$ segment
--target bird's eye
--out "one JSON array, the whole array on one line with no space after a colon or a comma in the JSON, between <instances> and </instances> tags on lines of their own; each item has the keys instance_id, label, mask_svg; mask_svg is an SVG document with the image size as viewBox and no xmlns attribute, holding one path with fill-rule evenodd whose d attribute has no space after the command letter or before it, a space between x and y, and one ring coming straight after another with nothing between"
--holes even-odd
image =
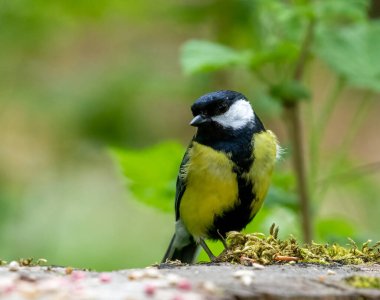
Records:
<instances>
[{"instance_id":1,"label":"bird's eye","mask_svg":"<svg viewBox=\"0 0 380 300\"><path fill-rule=\"evenodd\" d=\"M224 104L220 104L218 107L218 114L222 114L226 112L228 109L228 105Z\"/></svg>"},{"instance_id":2,"label":"bird's eye","mask_svg":"<svg viewBox=\"0 0 380 300\"><path fill-rule=\"evenodd\" d=\"M191 109L192 111L193 116L195 116L199 115L200 112L199 109L191 107L193 108Z\"/></svg>"}]
</instances>

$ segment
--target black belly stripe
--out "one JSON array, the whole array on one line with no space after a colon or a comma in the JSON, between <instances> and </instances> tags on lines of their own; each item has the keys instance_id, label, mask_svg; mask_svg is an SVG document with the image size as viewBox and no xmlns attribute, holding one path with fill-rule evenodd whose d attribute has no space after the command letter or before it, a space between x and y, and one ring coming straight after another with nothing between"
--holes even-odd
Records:
<instances>
[{"instance_id":1,"label":"black belly stripe","mask_svg":"<svg viewBox=\"0 0 380 300\"><path fill-rule=\"evenodd\" d=\"M237 173L238 187L238 200L233 208L227 211L220 215L215 216L214 220L213 225L208 232L209 238L214 239L220 239L220 233L224 238L227 232L232 231L240 231L245 228L248 223L252 220L251 213L251 203L255 200L256 196L253 192L253 186L251 181L247 181L243 176L243 173Z\"/></svg>"}]
</instances>

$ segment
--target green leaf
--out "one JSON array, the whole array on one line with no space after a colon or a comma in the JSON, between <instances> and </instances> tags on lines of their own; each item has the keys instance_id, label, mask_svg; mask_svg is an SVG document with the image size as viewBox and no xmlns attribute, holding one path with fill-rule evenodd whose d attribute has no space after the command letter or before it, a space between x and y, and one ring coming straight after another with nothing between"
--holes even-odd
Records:
<instances>
[{"instance_id":1,"label":"green leaf","mask_svg":"<svg viewBox=\"0 0 380 300\"><path fill-rule=\"evenodd\" d=\"M112 154L116 158L127 181L127 185L129 189L133 194L136 199L146 204L165 211L171 212L174 210L175 184L180 163L184 153L184 147L178 143L174 142L164 142L146 149L138 150L132 150L112 149Z\"/></svg>"},{"instance_id":2,"label":"green leaf","mask_svg":"<svg viewBox=\"0 0 380 300\"><path fill-rule=\"evenodd\" d=\"M380 37L380 23L372 22L372 23L356 25L333 31L323 31L319 32L315 49L316 54L323 60L338 74L347 80L349 84L361 88L372 90L370 91L380 92Z\"/></svg>"},{"instance_id":3,"label":"green leaf","mask_svg":"<svg viewBox=\"0 0 380 300\"><path fill-rule=\"evenodd\" d=\"M269 63L282 63L282 64L294 62L298 57L300 48L298 44L286 41L281 41L271 46L270 49L266 49L262 51L258 52L251 56L252 57L251 62L251 67L255 72L255 69Z\"/></svg>"},{"instance_id":4,"label":"green leaf","mask_svg":"<svg viewBox=\"0 0 380 300\"><path fill-rule=\"evenodd\" d=\"M299 204L297 198L297 196L295 192L289 192L284 190L284 189L274 186L272 186L269 190L266 201L265 200L265 205L269 208L277 206L281 206L291 210L292 211L297 212L299 209Z\"/></svg>"},{"instance_id":5,"label":"green leaf","mask_svg":"<svg viewBox=\"0 0 380 300\"><path fill-rule=\"evenodd\" d=\"M277 99L282 102L285 101L294 101L292 102L306 100L310 98L310 92L308 88L300 82L295 80L290 80L284 82L277 85L273 85L270 89L270 94Z\"/></svg>"},{"instance_id":6,"label":"green leaf","mask_svg":"<svg viewBox=\"0 0 380 300\"><path fill-rule=\"evenodd\" d=\"M331 26L342 25L344 26L351 23L365 21L368 17L368 11L370 4L369 0L336 0L332 1L314 1L310 3L313 9L315 16L318 20L318 22L331 28Z\"/></svg>"},{"instance_id":7,"label":"green leaf","mask_svg":"<svg viewBox=\"0 0 380 300\"><path fill-rule=\"evenodd\" d=\"M252 54L248 51L242 51L240 52L233 49L213 42L197 40L192 40L185 43L182 48L181 55L181 64L185 74L191 74L202 73L220 70L232 66L238 65L249 66Z\"/></svg>"},{"instance_id":8,"label":"green leaf","mask_svg":"<svg viewBox=\"0 0 380 300\"><path fill-rule=\"evenodd\" d=\"M295 212L299 210L299 205L296 193L296 184L295 177L292 173L284 172L280 172L279 170L274 173L271 186L268 193L267 197L265 201L265 207L270 208L281 206L291 210Z\"/></svg>"},{"instance_id":9,"label":"green leaf","mask_svg":"<svg viewBox=\"0 0 380 300\"><path fill-rule=\"evenodd\" d=\"M279 118L281 115L283 107L282 106L277 99L276 99L266 92L263 91L258 88L257 88L250 93L254 96L251 98L255 99L253 103L255 108L255 111L258 112L258 115L267 117L271 118Z\"/></svg>"}]
</instances>

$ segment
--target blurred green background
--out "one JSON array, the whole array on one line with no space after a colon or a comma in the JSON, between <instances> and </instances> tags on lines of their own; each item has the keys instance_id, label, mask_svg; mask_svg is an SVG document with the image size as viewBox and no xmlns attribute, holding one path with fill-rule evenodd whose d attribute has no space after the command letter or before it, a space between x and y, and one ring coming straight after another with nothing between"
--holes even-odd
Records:
<instances>
[{"instance_id":1,"label":"blurred green background","mask_svg":"<svg viewBox=\"0 0 380 300\"><path fill-rule=\"evenodd\" d=\"M376 18L379 12L376 1L354 0L319 1L237 0L140 1L104 0L81 1L0 0L0 258L6 260L22 257L44 257L52 264L108 270L144 266L161 260L174 230L173 198L176 173L184 150L195 130L187 125L191 119L190 104L201 95L215 89L234 89L246 95L265 124L276 133L286 152L280 163L264 208L247 230L267 231L273 221L280 226L280 236L285 237L291 233L302 239L296 181L291 162L293 151L284 117L284 108L290 99L299 102L304 153L311 201L311 221L314 240L345 243L347 235L361 241L368 239L379 240L380 148L379 129L380 54L380 26ZM302 51L307 24L312 24L313 34L301 79L293 80L292 75Z\"/></svg>"}]
</instances>

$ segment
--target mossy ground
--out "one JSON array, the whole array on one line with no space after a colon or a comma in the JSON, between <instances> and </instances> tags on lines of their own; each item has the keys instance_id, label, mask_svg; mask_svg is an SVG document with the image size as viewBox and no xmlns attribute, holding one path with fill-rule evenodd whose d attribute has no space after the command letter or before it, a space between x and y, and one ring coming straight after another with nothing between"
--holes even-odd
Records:
<instances>
[{"instance_id":1,"label":"mossy ground","mask_svg":"<svg viewBox=\"0 0 380 300\"><path fill-rule=\"evenodd\" d=\"M314 263L326 265L333 263L346 264L380 263L380 241L372 245L370 240L359 246L356 242L348 238L349 245L345 247L338 244L322 244L313 242L310 244L301 244L292 236L284 240L278 238L279 228L273 224L269 231L269 236L262 233L251 233L245 234L238 232L228 232L226 241L228 245L228 249L224 250L217 258L217 262L239 263L245 265L250 265L257 263L266 265L284 263ZM46 259L39 259L35 261L33 258L24 259L22 258L17 261L22 266L32 266L46 264ZM168 262L174 265L183 265L178 261ZM6 261L0 259L0 266L6 264Z\"/></svg>"},{"instance_id":2,"label":"mossy ground","mask_svg":"<svg viewBox=\"0 0 380 300\"><path fill-rule=\"evenodd\" d=\"M337 244L321 244L315 243L300 245L296 239L292 236L285 240L279 240L278 235L279 227L271 226L269 236L262 233L255 233L245 234L237 232L230 232L227 237L227 241L229 248L222 253L218 258L219 261L225 262L246 264L257 263L266 265L287 262L294 262L328 264L334 263L347 264L380 263L380 241L372 245L370 240L358 246L352 239L348 238L349 243L348 248Z\"/></svg>"},{"instance_id":3,"label":"mossy ground","mask_svg":"<svg viewBox=\"0 0 380 300\"><path fill-rule=\"evenodd\" d=\"M45 265L47 262L47 260L43 258L40 258L36 260L33 258L19 258L17 261L20 266L36 266ZM0 266L8 264L8 262L0 259Z\"/></svg>"},{"instance_id":4,"label":"mossy ground","mask_svg":"<svg viewBox=\"0 0 380 300\"><path fill-rule=\"evenodd\" d=\"M361 276L355 275L357 276L352 276L345 279L346 283L354 287L359 288L369 288L380 289L380 278L378 277Z\"/></svg>"}]
</instances>

